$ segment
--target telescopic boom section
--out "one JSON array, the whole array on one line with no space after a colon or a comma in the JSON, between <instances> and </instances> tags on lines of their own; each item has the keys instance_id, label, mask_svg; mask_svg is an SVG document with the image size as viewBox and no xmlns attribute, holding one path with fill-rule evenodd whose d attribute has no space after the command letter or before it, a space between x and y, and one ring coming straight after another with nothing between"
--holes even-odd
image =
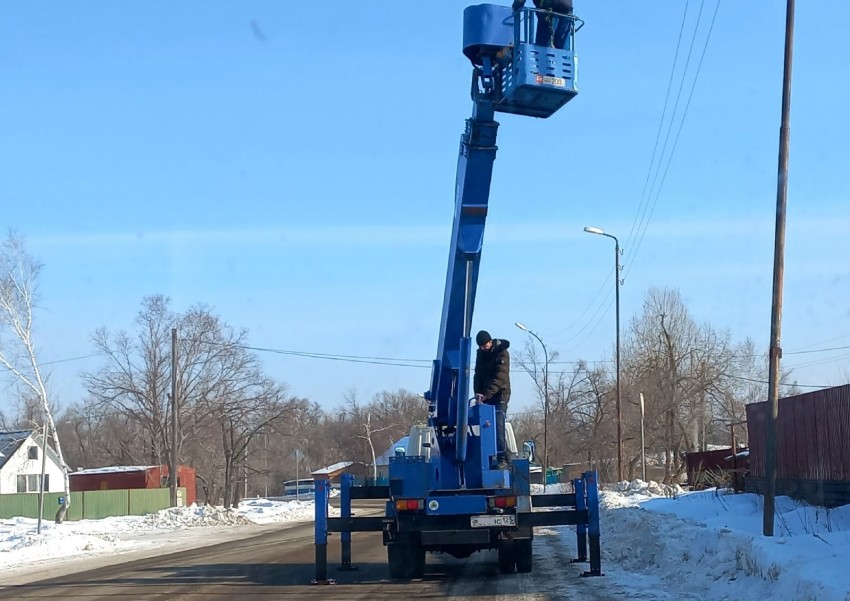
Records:
<instances>
[{"instance_id":1,"label":"telescopic boom section","mask_svg":"<svg viewBox=\"0 0 850 601\"><path fill-rule=\"evenodd\" d=\"M471 322L475 299L493 166L497 148L496 141L498 123L493 120L494 110L483 102L478 102L472 118L468 119L461 141L456 184L455 210L439 338L438 355L432 376L431 394L433 422L445 456L453 445L456 459L460 463L465 460L467 414L470 396ZM440 435L453 436L454 445Z\"/></svg>"}]
</instances>

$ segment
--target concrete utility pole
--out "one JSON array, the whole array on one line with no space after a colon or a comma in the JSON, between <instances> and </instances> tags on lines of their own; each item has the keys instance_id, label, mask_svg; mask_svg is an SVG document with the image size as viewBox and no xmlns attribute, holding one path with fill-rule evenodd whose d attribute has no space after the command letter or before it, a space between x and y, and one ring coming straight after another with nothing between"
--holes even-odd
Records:
<instances>
[{"instance_id":1,"label":"concrete utility pole","mask_svg":"<svg viewBox=\"0 0 850 601\"><path fill-rule=\"evenodd\" d=\"M622 422L620 378L620 286L621 282L620 277L620 247L618 238L612 234L608 233L597 227L588 226L584 228L584 232L603 236L614 240L615 244L615 303L616 325L616 409L617 443L617 467L618 481L623 481L623 445Z\"/></svg>"},{"instance_id":2,"label":"concrete utility pole","mask_svg":"<svg viewBox=\"0 0 850 601\"><path fill-rule=\"evenodd\" d=\"M781 349L781 326L783 291L785 234L790 126L791 78L792 71L795 0L787 0L783 84L780 134L775 238L770 350L769 351L768 414L766 426L765 463L766 488L764 502L763 535L773 537L774 531L776 481L776 422L778 411Z\"/></svg>"},{"instance_id":3,"label":"concrete utility pole","mask_svg":"<svg viewBox=\"0 0 850 601\"><path fill-rule=\"evenodd\" d=\"M177 354L177 329L173 327L171 332L172 336L171 389L171 431L172 435L169 468L170 498L170 505L175 508L178 503L178 498L177 494L178 490L177 483L178 461L177 455L178 437L177 417L178 415L177 406L178 402L177 391L177 371L178 367Z\"/></svg>"},{"instance_id":4,"label":"concrete utility pole","mask_svg":"<svg viewBox=\"0 0 850 601\"><path fill-rule=\"evenodd\" d=\"M543 401L544 409L544 438L543 467L543 490L546 491L548 476L549 459L548 450L548 425L549 403L548 368L549 361L547 348L541 338L534 332L529 329L521 322L515 322L515 325L535 338L540 344L544 353L544 368L543 372L544 380L543 384L544 392L544 397Z\"/></svg>"}]
</instances>

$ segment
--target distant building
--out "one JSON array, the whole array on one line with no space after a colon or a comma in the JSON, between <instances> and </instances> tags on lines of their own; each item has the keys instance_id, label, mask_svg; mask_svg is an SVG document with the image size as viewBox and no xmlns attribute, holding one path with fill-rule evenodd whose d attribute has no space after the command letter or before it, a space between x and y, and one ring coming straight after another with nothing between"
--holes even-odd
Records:
<instances>
[{"instance_id":1,"label":"distant building","mask_svg":"<svg viewBox=\"0 0 850 601\"><path fill-rule=\"evenodd\" d=\"M56 492L64 490L64 474L58 456L52 448L43 446L43 434L33 430L18 430L20 431L0 432L0 494L25 493L39 493L43 463L44 465L44 492Z\"/></svg>"},{"instance_id":2,"label":"distant building","mask_svg":"<svg viewBox=\"0 0 850 601\"><path fill-rule=\"evenodd\" d=\"M388 469L390 458L399 455L407 455L409 445L410 435L401 438L389 446L389 448L376 458L376 468L379 480L388 478Z\"/></svg>"},{"instance_id":3,"label":"distant building","mask_svg":"<svg viewBox=\"0 0 850 601\"><path fill-rule=\"evenodd\" d=\"M342 474L352 474L357 478L361 478L365 476L368 468L363 463L350 461L344 461L313 471L310 475L316 480L329 480L333 486L340 483L340 478Z\"/></svg>"},{"instance_id":4,"label":"distant building","mask_svg":"<svg viewBox=\"0 0 850 601\"><path fill-rule=\"evenodd\" d=\"M121 466L105 467L79 470L70 474L70 488L72 492L103 490L144 489L165 488L169 486L168 476L170 471L167 465L159 466ZM180 465L177 471L177 486L186 488L186 497L183 501L185 505L191 505L197 501L196 485L196 473L194 468Z\"/></svg>"}]
</instances>

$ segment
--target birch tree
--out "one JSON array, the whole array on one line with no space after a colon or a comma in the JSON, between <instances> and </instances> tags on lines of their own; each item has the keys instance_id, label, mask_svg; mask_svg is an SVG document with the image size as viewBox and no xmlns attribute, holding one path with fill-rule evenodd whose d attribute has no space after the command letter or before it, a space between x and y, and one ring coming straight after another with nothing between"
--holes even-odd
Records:
<instances>
[{"instance_id":1,"label":"birch tree","mask_svg":"<svg viewBox=\"0 0 850 601\"><path fill-rule=\"evenodd\" d=\"M36 396L44 413L49 435L52 439L63 473L65 501L56 514L56 522L61 524L71 503L68 472L58 435L46 383L46 377L42 372L37 356L37 350L33 331L34 317L33 313L38 301L37 285L42 266L34 257L27 252L23 238L10 231L3 243L0 255L0 363L27 392Z\"/></svg>"}]
</instances>

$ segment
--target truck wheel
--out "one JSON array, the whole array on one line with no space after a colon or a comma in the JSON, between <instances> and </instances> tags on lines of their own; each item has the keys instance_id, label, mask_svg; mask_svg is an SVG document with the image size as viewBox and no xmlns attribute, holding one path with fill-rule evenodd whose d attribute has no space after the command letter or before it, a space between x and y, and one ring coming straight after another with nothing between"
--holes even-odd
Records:
<instances>
[{"instance_id":1,"label":"truck wheel","mask_svg":"<svg viewBox=\"0 0 850 601\"><path fill-rule=\"evenodd\" d=\"M410 544L408 547L408 553L410 570L412 578L422 578L424 574L426 559L426 551L421 545L415 544Z\"/></svg>"},{"instance_id":2,"label":"truck wheel","mask_svg":"<svg viewBox=\"0 0 850 601\"><path fill-rule=\"evenodd\" d=\"M530 573L532 570L533 560L532 543L532 539L519 539L514 541L513 546L517 572L522 573Z\"/></svg>"},{"instance_id":3,"label":"truck wheel","mask_svg":"<svg viewBox=\"0 0 850 601\"><path fill-rule=\"evenodd\" d=\"M390 543L387 545L388 565L391 579L406 579L407 563L406 545L399 543Z\"/></svg>"},{"instance_id":4,"label":"truck wheel","mask_svg":"<svg viewBox=\"0 0 850 601\"><path fill-rule=\"evenodd\" d=\"M498 546L498 561L500 573L509 574L513 573L516 565L515 552L513 541L509 540L500 540Z\"/></svg>"},{"instance_id":5,"label":"truck wheel","mask_svg":"<svg viewBox=\"0 0 850 601\"><path fill-rule=\"evenodd\" d=\"M399 580L406 580L414 578L420 578L424 575L425 559L425 549L419 545L414 543L390 543L387 545L388 561L388 565L391 578Z\"/></svg>"}]
</instances>

